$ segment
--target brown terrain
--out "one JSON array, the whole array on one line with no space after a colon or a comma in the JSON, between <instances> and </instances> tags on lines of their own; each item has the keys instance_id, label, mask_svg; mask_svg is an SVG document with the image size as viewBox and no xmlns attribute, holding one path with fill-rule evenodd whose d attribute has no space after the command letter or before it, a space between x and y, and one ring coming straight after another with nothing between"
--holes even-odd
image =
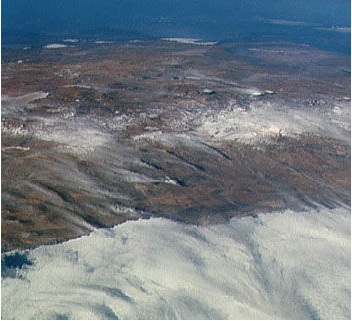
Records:
<instances>
[{"instance_id":1,"label":"brown terrain","mask_svg":"<svg viewBox=\"0 0 352 321\"><path fill-rule=\"evenodd\" d=\"M2 251L54 243L85 234L95 228L112 226L128 220L158 216L192 224L211 224L224 222L234 216L241 216L290 208L300 210L312 207L350 206L350 85L349 58L303 46L281 43L218 44L214 46L176 43L169 41L145 41L98 45L83 44L77 47L54 49L4 50L2 60Z\"/></svg>"}]
</instances>

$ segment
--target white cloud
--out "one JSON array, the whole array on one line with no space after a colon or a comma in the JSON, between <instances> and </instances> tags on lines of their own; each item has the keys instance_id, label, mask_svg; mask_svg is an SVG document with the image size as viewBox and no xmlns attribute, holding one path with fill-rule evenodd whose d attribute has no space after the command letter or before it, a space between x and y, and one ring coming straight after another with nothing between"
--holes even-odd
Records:
<instances>
[{"instance_id":1,"label":"white cloud","mask_svg":"<svg viewBox=\"0 0 352 321\"><path fill-rule=\"evenodd\" d=\"M326 209L296 213L292 211L262 215L256 218L233 219L229 224L200 227L176 223L165 219L152 219L124 223L112 229L96 230L90 235L55 246L42 246L30 252L30 258L36 263L27 271L22 272L23 279L13 279L7 278L2 280L2 318L44 319L49 318L94 319L114 318L127 319L198 319L273 319L308 319L312 318L333 319L350 319L350 209L340 208L333 210Z\"/></svg>"},{"instance_id":2,"label":"white cloud","mask_svg":"<svg viewBox=\"0 0 352 321\"><path fill-rule=\"evenodd\" d=\"M259 141L265 141L266 139L280 135L291 136L302 134L316 134L333 138L349 143L350 141L350 109L349 102L339 102L337 109L326 108L326 110L323 114L319 109L312 109L293 108L275 103L257 101L251 103L250 109L246 110L238 106L236 102L229 103L227 108L215 115L203 115L199 120L199 126L197 131L201 136L208 137L217 140L237 140L248 143L255 143Z\"/></svg>"},{"instance_id":3,"label":"white cloud","mask_svg":"<svg viewBox=\"0 0 352 321\"><path fill-rule=\"evenodd\" d=\"M316 29L323 30L336 32L343 33L351 33L351 28L349 27L332 27L330 28L318 28Z\"/></svg>"},{"instance_id":4,"label":"white cloud","mask_svg":"<svg viewBox=\"0 0 352 321\"><path fill-rule=\"evenodd\" d=\"M54 44L49 44L44 46L44 48L49 49L56 49L65 48L69 46L64 44L60 44L52 43Z\"/></svg>"},{"instance_id":5,"label":"white cloud","mask_svg":"<svg viewBox=\"0 0 352 321\"><path fill-rule=\"evenodd\" d=\"M265 19L264 21L267 23L277 25L296 26L318 26L319 24L303 21L292 20L278 19Z\"/></svg>"}]
</instances>

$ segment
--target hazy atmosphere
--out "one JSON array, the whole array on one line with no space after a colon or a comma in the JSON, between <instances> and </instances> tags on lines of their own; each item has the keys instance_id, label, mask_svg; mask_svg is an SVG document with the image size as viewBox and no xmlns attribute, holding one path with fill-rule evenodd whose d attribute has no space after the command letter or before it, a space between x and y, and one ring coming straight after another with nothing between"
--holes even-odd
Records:
<instances>
[{"instance_id":1,"label":"hazy atmosphere","mask_svg":"<svg viewBox=\"0 0 352 321\"><path fill-rule=\"evenodd\" d=\"M351 155L350 0L283 1L235 0L2 0L2 22L1 115L2 120L1 319L309 319L351 319Z\"/></svg>"}]
</instances>

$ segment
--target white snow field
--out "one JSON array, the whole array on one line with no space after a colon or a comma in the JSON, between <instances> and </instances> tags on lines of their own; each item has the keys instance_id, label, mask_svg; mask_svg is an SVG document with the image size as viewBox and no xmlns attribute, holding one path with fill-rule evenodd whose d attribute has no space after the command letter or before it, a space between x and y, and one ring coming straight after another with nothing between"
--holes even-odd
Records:
<instances>
[{"instance_id":1,"label":"white snow field","mask_svg":"<svg viewBox=\"0 0 352 321\"><path fill-rule=\"evenodd\" d=\"M17 278L2 278L2 318L7 319L257 319L351 319L350 287L351 283L351 232L350 208L335 209L321 209L302 212L287 211L231 220L229 224L206 226L185 225L165 219L156 218L148 220L130 221L110 229L99 229L86 236L57 245L40 247L30 251L29 258L34 264L18 271Z\"/></svg>"}]
</instances>

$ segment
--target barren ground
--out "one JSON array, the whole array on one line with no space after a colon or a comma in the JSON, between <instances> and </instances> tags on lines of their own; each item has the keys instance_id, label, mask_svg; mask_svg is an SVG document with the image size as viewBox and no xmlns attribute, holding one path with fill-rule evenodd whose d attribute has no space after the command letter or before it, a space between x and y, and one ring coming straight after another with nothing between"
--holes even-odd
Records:
<instances>
[{"instance_id":1,"label":"barren ground","mask_svg":"<svg viewBox=\"0 0 352 321\"><path fill-rule=\"evenodd\" d=\"M54 49L4 50L2 60L2 251L58 242L84 234L97 227L112 226L127 220L156 216L161 216L191 224L211 224L226 221L232 216L254 215L259 212L288 209L304 209L319 206L333 207L350 202L350 87L349 58L303 46L280 43L263 43L202 45L184 44L168 41L145 41L100 45L84 44L78 47Z\"/></svg>"}]
</instances>

